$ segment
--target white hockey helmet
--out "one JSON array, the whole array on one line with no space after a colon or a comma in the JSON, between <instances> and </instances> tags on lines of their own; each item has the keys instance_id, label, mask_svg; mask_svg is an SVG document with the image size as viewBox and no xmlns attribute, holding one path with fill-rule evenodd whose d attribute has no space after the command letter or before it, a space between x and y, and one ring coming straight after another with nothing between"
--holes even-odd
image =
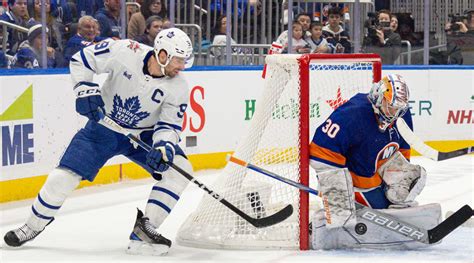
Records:
<instances>
[{"instance_id":1,"label":"white hockey helmet","mask_svg":"<svg viewBox=\"0 0 474 263\"><path fill-rule=\"evenodd\" d=\"M155 56L156 56L159 65L163 68L167 66L173 57L179 57L185 59L185 68L190 68L192 65L194 60L192 43L189 37L181 30L177 28L171 28L169 29L165 29L159 32L156 37L154 43ZM167 54L167 59L165 64L161 64L159 60L158 55L161 50L164 50Z\"/></svg>"},{"instance_id":2,"label":"white hockey helmet","mask_svg":"<svg viewBox=\"0 0 474 263\"><path fill-rule=\"evenodd\" d=\"M380 130L384 130L398 118L405 114L409 107L408 100L409 102L409 90L407 84L401 76L397 74L389 74L376 83L374 83L368 97L372 104L375 112L379 117Z\"/></svg>"}]
</instances>

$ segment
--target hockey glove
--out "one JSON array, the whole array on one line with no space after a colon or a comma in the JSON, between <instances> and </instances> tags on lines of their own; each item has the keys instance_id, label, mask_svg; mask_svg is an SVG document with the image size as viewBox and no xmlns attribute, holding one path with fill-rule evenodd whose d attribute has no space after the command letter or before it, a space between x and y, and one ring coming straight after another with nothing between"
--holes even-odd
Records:
<instances>
[{"instance_id":1,"label":"hockey glove","mask_svg":"<svg viewBox=\"0 0 474 263\"><path fill-rule=\"evenodd\" d=\"M99 109L103 109L104 105L98 85L94 83L86 82L79 82L76 86L74 90L77 96L76 101L76 111L80 114L92 120L97 122L100 118L98 113Z\"/></svg>"},{"instance_id":2,"label":"hockey glove","mask_svg":"<svg viewBox=\"0 0 474 263\"><path fill-rule=\"evenodd\" d=\"M165 141L160 141L154 145L152 150L147 154L147 159L146 163L154 170L158 172L162 172L166 171L169 167L168 163L172 163L175 155L175 150L174 146L171 142Z\"/></svg>"},{"instance_id":3,"label":"hockey glove","mask_svg":"<svg viewBox=\"0 0 474 263\"><path fill-rule=\"evenodd\" d=\"M401 208L414 206L418 205L415 199L422 191L426 183L426 172L424 168L419 165L414 165L408 162L401 153L397 151L387 162L380 167L378 171L386 185L385 194L388 200L392 203L391 208Z\"/></svg>"}]
</instances>

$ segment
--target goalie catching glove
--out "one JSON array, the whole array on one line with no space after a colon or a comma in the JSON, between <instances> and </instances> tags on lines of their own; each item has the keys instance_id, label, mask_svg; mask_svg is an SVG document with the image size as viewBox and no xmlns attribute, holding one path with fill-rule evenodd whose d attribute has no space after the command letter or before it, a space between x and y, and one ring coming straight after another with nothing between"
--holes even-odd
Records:
<instances>
[{"instance_id":1,"label":"goalie catching glove","mask_svg":"<svg viewBox=\"0 0 474 263\"><path fill-rule=\"evenodd\" d=\"M153 149L147 154L147 159L146 163L154 170L158 172L162 172L166 171L169 167L168 163L172 163L174 158L175 153L175 149L174 145L170 142L166 141L160 141L153 145Z\"/></svg>"},{"instance_id":2,"label":"goalie catching glove","mask_svg":"<svg viewBox=\"0 0 474 263\"><path fill-rule=\"evenodd\" d=\"M387 162L380 167L378 171L386 185L386 190L385 194L388 200L393 204L389 207L398 208L403 208L418 205L414 200L422 191L426 183L426 172L424 168L419 165L410 164L400 152L396 152Z\"/></svg>"},{"instance_id":3,"label":"goalie catching glove","mask_svg":"<svg viewBox=\"0 0 474 263\"><path fill-rule=\"evenodd\" d=\"M93 121L98 122L100 118L98 112L100 108L104 112L103 108L104 104L98 84L89 82L79 82L74 88L77 97L76 100L76 110L79 114L84 116Z\"/></svg>"}]
</instances>

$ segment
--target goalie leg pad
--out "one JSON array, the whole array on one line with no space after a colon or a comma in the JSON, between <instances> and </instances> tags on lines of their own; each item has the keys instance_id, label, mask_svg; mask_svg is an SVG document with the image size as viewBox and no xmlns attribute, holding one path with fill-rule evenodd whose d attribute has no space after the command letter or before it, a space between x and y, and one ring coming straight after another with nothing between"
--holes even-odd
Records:
<instances>
[{"instance_id":1,"label":"goalie leg pad","mask_svg":"<svg viewBox=\"0 0 474 263\"><path fill-rule=\"evenodd\" d=\"M342 169L334 169L318 173L319 185L323 203L326 214L326 224L328 228L339 227L345 224L350 225L355 225L355 219L354 190L351 176L347 168Z\"/></svg>"},{"instance_id":2,"label":"goalie leg pad","mask_svg":"<svg viewBox=\"0 0 474 263\"><path fill-rule=\"evenodd\" d=\"M410 164L400 152L396 152L385 164L380 167L378 171L386 185L386 198L397 207L404 207L416 205L415 199L422 191L426 183L426 172L424 168L419 165Z\"/></svg>"},{"instance_id":3,"label":"goalie leg pad","mask_svg":"<svg viewBox=\"0 0 474 263\"><path fill-rule=\"evenodd\" d=\"M55 215L65 200L69 195L79 184L82 179L82 177L68 170L60 168L55 168L49 175L33 204L31 214L26 223L26 225L35 231L41 231L53 220Z\"/></svg>"},{"instance_id":4,"label":"goalie leg pad","mask_svg":"<svg viewBox=\"0 0 474 263\"><path fill-rule=\"evenodd\" d=\"M171 168L160 174L162 175L162 180L158 181L153 187L148 200L145 212L145 214L156 227L159 227L174 207L179 199L181 194L188 184L189 182L186 178L172 168ZM191 164L186 158L180 155L175 155L174 164L175 164L187 172L192 174L193 170Z\"/></svg>"},{"instance_id":5,"label":"goalie leg pad","mask_svg":"<svg viewBox=\"0 0 474 263\"><path fill-rule=\"evenodd\" d=\"M344 226L337 228L327 228L325 223L323 210L319 210L313 215L312 224L313 228L311 241L313 249L328 249L351 248L393 249L416 249L430 246L424 243L415 241L410 238L381 226L378 224L361 217L357 217L357 224L352 227ZM439 204L430 204L422 206L412 207L402 209L382 209L378 211L391 215L403 221L425 229L430 229L441 223L441 208ZM392 226L396 225L393 222Z\"/></svg>"}]
</instances>

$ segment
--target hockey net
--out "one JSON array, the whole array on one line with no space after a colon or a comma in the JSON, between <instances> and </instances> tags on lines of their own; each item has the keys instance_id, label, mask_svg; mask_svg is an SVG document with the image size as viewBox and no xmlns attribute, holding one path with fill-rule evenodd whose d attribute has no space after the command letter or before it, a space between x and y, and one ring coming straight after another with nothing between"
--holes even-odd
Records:
<instances>
[{"instance_id":1,"label":"hockey net","mask_svg":"<svg viewBox=\"0 0 474 263\"><path fill-rule=\"evenodd\" d=\"M235 151L234 156L241 159L303 184L313 186L315 179L309 176L309 143L315 130L328 116L337 107L358 92L368 92L373 82L380 80L381 68L380 58L373 54L312 54L310 55L272 55L266 57L267 69L263 93L256 103L256 110L251 122L250 129ZM254 218L258 218L270 215L281 209L288 204L292 204L294 208L292 216L280 223L269 227L257 229L211 197L205 195L195 211L186 220L178 231L177 240L179 244L187 246L209 248L240 249L308 249L309 198L307 193L301 192L295 188L232 163L228 163L212 187L229 201Z\"/></svg>"}]
</instances>

